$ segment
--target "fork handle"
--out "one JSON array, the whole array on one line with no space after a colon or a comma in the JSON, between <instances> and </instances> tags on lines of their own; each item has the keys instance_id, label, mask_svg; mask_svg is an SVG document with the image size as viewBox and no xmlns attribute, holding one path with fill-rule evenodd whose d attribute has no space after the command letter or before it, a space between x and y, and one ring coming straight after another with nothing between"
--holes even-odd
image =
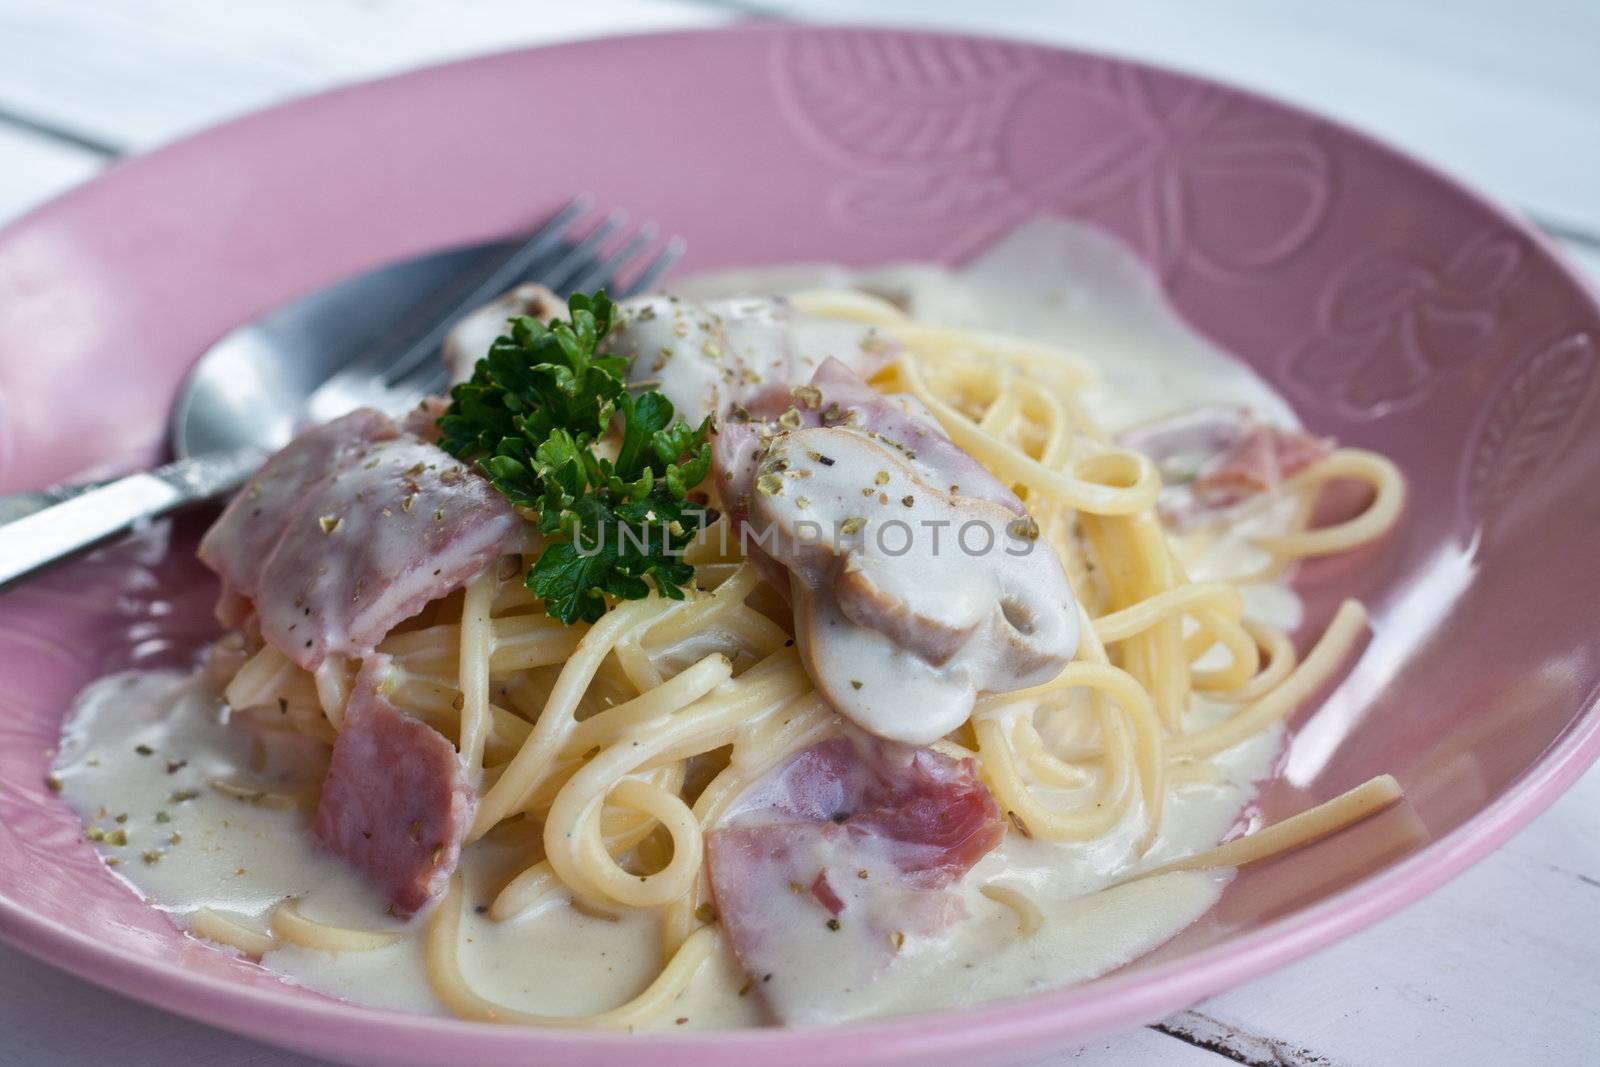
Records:
<instances>
[{"instance_id":1,"label":"fork handle","mask_svg":"<svg viewBox=\"0 0 1600 1067\"><path fill-rule=\"evenodd\" d=\"M253 446L190 457L149 471L130 475L91 489L0 526L0 587L145 520L153 519L185 505L206 500L240 486L265 460L267 453Z\"/></svg>"}]
</instances>

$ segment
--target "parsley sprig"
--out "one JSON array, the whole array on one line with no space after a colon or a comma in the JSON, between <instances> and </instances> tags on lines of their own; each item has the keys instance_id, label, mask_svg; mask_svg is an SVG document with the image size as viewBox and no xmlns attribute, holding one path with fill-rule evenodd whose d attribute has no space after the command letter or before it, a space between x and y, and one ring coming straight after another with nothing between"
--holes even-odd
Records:
<instances>
[{"instance_id":1,"label":"parsley sprig","mask_svg":"<svg viewBox=\"0 0 1600 1067\"><path fill-rule=\"evenodd\" d=\"M524 315L511 320L510 329L476 365L472 378L451 390L452 401L440 421L442 449L477 466L498 491L535 520L550 540L525 577L526 585L544 601L547 613L565 623L597 620L608 608L606 597L642 599L654 588L667 597L683 599L682 586L693 580L693 569L677 555L698 534L705 515L686 498L710 468L709 419L695 428L674 417L673 405L657 391L630 394L624 386L628 360L598 351L616 316L615 303L602 292L574 295L568 301L569 319L545 324ZM605 459L595 448L620 414L616 459Z\"/></svg>"}]
</instances>

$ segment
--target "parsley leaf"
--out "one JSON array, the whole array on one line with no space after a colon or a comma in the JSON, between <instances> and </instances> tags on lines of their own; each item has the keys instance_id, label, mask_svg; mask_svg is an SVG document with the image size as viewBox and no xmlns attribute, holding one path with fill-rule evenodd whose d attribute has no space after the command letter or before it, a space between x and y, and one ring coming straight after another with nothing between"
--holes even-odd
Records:
<instances>
[{"instance_id":1,"label":"parsley leaf","mask_svg":"<svg viewBox=\"0 0 1600 1067\"><path fill-rule=\"evenodd\" d=\"M476 465L498 491L531 518L550 540L525 577L526 585L544 601L547 613L563 622L596 621L609 607L607 598L640 599L655 591L682 600L682 587L693 580L693 568L681 561L681 552L700 531L706 515L687 500L689 492L705 478L710 469L709 419L694 428L675 415L672 403L654 390L634 396L625 390L626 359L601 353L600 346L615 321L616 305L602 291L570 297L567 320L545 324L524 315L510 320L510 328L477 364L470 380L452 388L450 405L439 421L442 449ZM614 461L595 448L615 422L619 437Z\"/></svg>"}]
</instances>

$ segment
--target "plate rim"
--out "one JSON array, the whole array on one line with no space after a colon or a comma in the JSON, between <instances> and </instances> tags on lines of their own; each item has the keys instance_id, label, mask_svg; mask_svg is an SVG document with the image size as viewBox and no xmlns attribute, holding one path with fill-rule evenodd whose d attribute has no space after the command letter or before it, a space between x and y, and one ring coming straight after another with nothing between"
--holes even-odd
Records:
<instances>
[{"instance_id":1,"label":"plate rim","mask_svg":"<svg viewBox=\"0 0 1600 1067\"><path fill-rule=\"evenodd\" d=\"M1007 1055L1055 1047L1144 1022L1291 962L1365 928L1435 890L1502 845L1550 804L1600 758L1600 685L1586 694L1570 722L1540 755L1490 803L1421 849L1313 905L1186 956L1080 985L952 1010L934 1027L927 1012L813 1028L628 1033L516 1027L367 1007L330 997L312 998L292 986L258 987L210 980L180 967L95 941L91 933L45 918L0 895L0 940L79 978L163 1010L268 1043L325 1056L382 1056L390 1063L429 1063L461 1051L464 1040L479 1054L591 1054L597 1064L612 1052L658 1046L665 1062L687 1064L741 1063L758 1051L775 1067L792 1063L881 1064L1004 1050ZM0 245L74 207L77 197L177 155L247 135L256 123L292 119L342 97L383 92L386 87L517 56L665 39L771 35L825 30L865 34L902 34L981 42L1001 41L1086 58L1112 58L1135 69L1218 87L1284 114L1303 118L1440 183L1544 253L1560 268L1565 280L1600 315L1600 282L1588 278L1553 239L1524 218L1441 168L1359 128L1273 96L1211 77L1116 54L996 35L879 24L751 23L614 35L492 51L347 84L250 112L115 162L100 173L0 227ZM316 1022L319 1035L284 1025Z\"/></svg>"}]
</instances>

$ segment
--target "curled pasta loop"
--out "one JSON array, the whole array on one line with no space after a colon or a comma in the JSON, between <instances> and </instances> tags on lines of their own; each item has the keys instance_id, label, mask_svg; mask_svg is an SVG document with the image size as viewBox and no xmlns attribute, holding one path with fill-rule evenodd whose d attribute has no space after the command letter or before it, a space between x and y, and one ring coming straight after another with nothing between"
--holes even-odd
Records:
<instances>
[{"instance_id":1,"label":"curled pasta loop","mask_svg":"<svg viewBox=\"0 0 1600 1067\"><path fill-rule=\"evenodd\" d=\"M551 1028L630 1029L645 1024L674 1001L690 983L699 967L716 951L717 931L708 926L690 935L655 979L635 997L608 1011L583 1015L558 1015L529 1012L495 1002L474 991L462 972L459 960L460 929L465 901L460 874L453 877L449 888L430 919L424 946L429 982L436 996L460 1018Z\"/></svg>"},{"instance_id":2,"label":"curled pasta loop","mask_svg":"<svg viewBox=\"0 0 1600 1067\"><path fill-rule=\"evenodd\" d=\"M594 895L631 907L642 908L662 905L688 892L701 864L704 849L701 828L690 809L677 795L656 785L636 779L622 779L605 798L610 802L645 814L667 830L672 840L672 857L667 867L653 874L637 875L622 868L609 852L599 830L599 819L591 817L580 832L580 848L583 859L583 878Z\"/></svg>"},{"instance_id":3,"label":"curled pasta loop","mask_svg":"<svg viewBox=\"0 0 1600 1067\"><path fill-rule=\"evenodd\" d=\"M1194 689L1210 693L1235 690L1257 674L1260 666L1260 651L1257 643L1240 619L1210 610L1202 610L1194 616L1199 627L1194 636L1199 640L1184 643L1186 656L1192 661L1208 650L1213 643L1221 644L1230 657L1226 667L1191 670L1191 681Z\"/></svg>"},{"instance_id":4,"label":"curled pasta loop","mask_svg":"<svg viewBox=\"0 0 1600 1067\"><path fill-rule=\"evenodd\" d=\"M1002 808L1019 818L1032 836L1054 841L1081 841L1104 835L1121 820L1134 793L1132 769L1136 758L1133 739L1119 715L1097 705L1104 741L1104 773L1100 787L1091 799L1068 811L1041 800L1027 783L1015 758L1004 721L989 717L976 722L982 775Z\"/></svg>"},{"instance_id":5,"label":"curled pasta loop","mask_svg":"<svg viewBox=\"0 0 1600 1067\"><path fill-rule=\"evenodd\" d=\"M989 436L966 416L935 393L918 370L903 360L898 369L913 394L927 406L948 435L958 444L1006 482L1022 484L1049 494L1076 509L1102 514L1132 514L1154 505L1161 482L1153 464L1140 454L1124 450L1111 450L1086 458L1071 475L1052 469L1017 446Z\"/></svg>"},{"instance_id":6,"label":"curled pasta loop","mask_svg":"<svg viewBox=\"0 0 1600 1067\"><path fill-rule=\"evenodd\" d=\"M1256 674L1235 689L1212 694L1213 699L1234 703L1246 703L1258 699L1282 683L1298 663L1297 652L1286 634L1277 628L1246 618L1240 625L1258 646L1258 656L1263 653L1267 656L1265 667L1260 668Z\"/></svg>"},{"instance_id":7,"label":"curled pasta loop","mask_svg":"<svg viewBox=\"0 0 1600 1067\"><path fill-rule=\"evenodd\" d=\"M496 781L481 798L468 840L476 840L497 822L524 807L548 771L551 760L576 725L574 711L606 656L624 636L659 610L652 598L616 605L582 636L571 657L567 660L532 731Z\"/></svg>"},{"instance_id":8,"label":"curled pasta loop","mask_svg":"<svg viewBox=\"0 0 1600 1067\"><path fill-rule=\"evenodd\" d=\"M1015 716L1011 744L1035 778L1052 787L1066 789L1081 788L1091 783L1089 771L1061 759L1047 749L1030 716L1019 715Z\"/></svg>"},{"instance_id":9,"label":"curled pasta loop","mask_svg":"<svg viewBox=\"0 0 1600 1067\"><path fill-rule=\"evenodd\" d=\"M1217 724L1169 741L1168 754L1174 758L1202 758L1225 750L1291 715L1345 660L1366 627L1366 611L1357 601L1347 600L1341 604L1327 628L1306 658L1294 668L1282 682L1229 718Z\"/></svg>"},{"instance_id":10,"label":"curled pasta loop","mask_svg":"<svg viewBox=\"0 0 1600 1067\"><path fill-rule=\"evenodd\" d=\"M1350 478L1368 483L1374 490L1374 498L1360 515L1334 525L1257 539L1256 543L1281 560L1293 560L1349 551L1382 537L1394 526L1404 507L1406 493L1404 477L1393 462L1379 453L1341 447L1289 480L1285 488L1311 501L1324 484L1335 479Z\"/></svg>"}]
</instances>

